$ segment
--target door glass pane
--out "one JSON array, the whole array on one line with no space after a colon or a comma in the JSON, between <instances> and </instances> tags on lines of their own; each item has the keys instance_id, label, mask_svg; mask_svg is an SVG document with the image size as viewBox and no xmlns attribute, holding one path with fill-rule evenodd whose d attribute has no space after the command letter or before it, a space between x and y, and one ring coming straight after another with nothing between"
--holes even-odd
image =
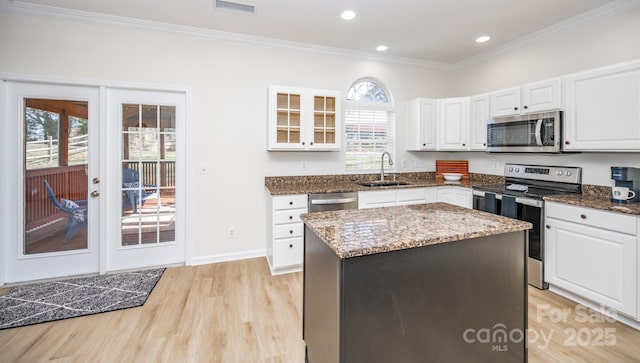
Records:
<instances>
[{"instance_id":1,"label":"door glass pane","mask_svg":"<svg viewBox=\"0 0 640 363\"><path fill-rule=\"evenodd\" d=\"M176 135L175 120L176 110L174 106L167 106L140 104L122 104L123 141L122 152L122 194L121 242L122 246L135 246L175 241L175 213Z\"/></svg>"},{"instance_id":2,"label":"door glass pane","mask_svg":"<svg viewBox=\"0 0 640 363\"><path fill-rule=\"evenodd\" d=\"M86 249L88 245L87 212L87 196L88 184L87 180L88 130L88 102L42 99L25 99L24 140L24 176L25 232L23 254L33 254Z\"/></svg>"}]
</instances>

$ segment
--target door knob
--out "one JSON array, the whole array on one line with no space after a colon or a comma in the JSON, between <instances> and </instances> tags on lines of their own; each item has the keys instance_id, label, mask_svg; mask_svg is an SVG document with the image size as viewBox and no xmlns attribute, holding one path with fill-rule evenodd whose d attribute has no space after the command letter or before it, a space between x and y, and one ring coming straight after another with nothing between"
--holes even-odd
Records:
<instances>
[{"instance_id":1,"label":"door knob","mask_svg":"<svg viewBox=\"0 0 640 363\"><path fill-rule=\"evenodd\" d=\"M92 179L93 184L97 184L100 183L100 179L96 177L97 178L93 178L93 181Z\"/></svg>"},{"instance_id":2,"label":"door knob","mask_svg":"<svg viewBox=\"0 0 640 363\"><path fill-rule=\"evenodd\" d=\"M100 192L96 190L95 190L91 192L90 195L91 197L95 197L94 198L99 196L100 194Z\"/></svg>"}]
</instances>

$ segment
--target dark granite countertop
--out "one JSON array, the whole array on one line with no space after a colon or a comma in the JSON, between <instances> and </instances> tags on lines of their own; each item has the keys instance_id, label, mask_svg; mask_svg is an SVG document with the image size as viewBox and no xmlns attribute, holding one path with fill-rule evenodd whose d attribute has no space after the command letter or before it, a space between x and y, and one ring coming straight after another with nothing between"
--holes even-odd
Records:
<instances>
[{"instance_id":1,"label":"dark granite countertop","mask_svg":"<svg viewBox=\"0 0 640 363\"><path fill-rule=\"evenodd\" d=\"M562 203L580 207L585 207L619 213L634 215L640 215L640 203L631 203L627 204L610 202L609 194L599 195L583 194L578 195L574 194L568 195L560 195L545 197L544 200L546 201Z\"/></svg>"},{"instance_id":2,"label":"dark granite countertop","mask_svg":"<svg viewBox=\"0 0 640 363\"><path fill-rule=\"evenodd\" d=\"M488 184L499 183L503 181L502 176L496 176L480 174L472 174L470 179L463 180L458 182L444 181L440 179L436 179L435 173L431 172L426 172L422 173L397 173L395 181L408 183L405 185L400 185L380 186L370 187L360 185L357 183L375 181L379 179L379 174L331 175L309 176L269 177L265 177L265 188L269 191L271 195L284 195L299 194L322 193L367 191L390 189L411 188L445 186L457 186L470 188L475 185L484 185ZM385 178L385 181L394 181L394 178L392 176Z\"/></svg>"},{"instance_id":3,"label":"dark granite countertop","mask_svg":"<svg viewBox=\"0 0 640 363\"><path fill-rule=\"evenodd\" d=\"M533 225L529 223L484 212L460 207L445 203L431 203L405 206L365 209L317 212L300 215L302 219L309 228L341 258L348 258L425 246L511 232L529 230Z\"/></svg>"}]
</instances>

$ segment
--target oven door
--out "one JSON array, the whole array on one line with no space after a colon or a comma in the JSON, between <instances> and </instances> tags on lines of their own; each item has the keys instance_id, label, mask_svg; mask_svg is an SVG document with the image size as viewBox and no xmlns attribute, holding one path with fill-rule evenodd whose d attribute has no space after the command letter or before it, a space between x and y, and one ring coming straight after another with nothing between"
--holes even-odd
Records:
<instances>
[{"instance_id":1,"label":"oven door","mask_svg":"<svg viewBox=\"0 0 640 363\"><path fill-rule=\"evenodd\" d=\"M529 222L533 225L533 229L529 230L527 242L527 269L528 283L540 289L544 289L548 288L548 284L544 280L544 232L542 227L544 222L544 202L540 200L528 198L516 198L517 214L517 219ZM484 198L485 192L476 190L473 190L473 208L477 210L485 210ZM502 194L496 194L496 214L501 214L501 204Z\"/></svg>"}]
</instances>

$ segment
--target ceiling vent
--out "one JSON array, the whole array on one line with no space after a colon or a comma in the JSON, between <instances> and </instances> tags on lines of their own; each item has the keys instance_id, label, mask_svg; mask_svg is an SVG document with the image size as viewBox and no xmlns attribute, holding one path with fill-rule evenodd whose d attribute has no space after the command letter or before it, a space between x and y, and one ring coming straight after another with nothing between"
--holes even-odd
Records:
<instances>
[{"instance_id":1,"label":"ceiling vent","mask_svg":"<svg viewBox=\"0 0 640 363\"><path fill-rule=\"evenodd\" d=\"M215 3L216 9L220 10L240 13L252 15L255 13L255 6L227 1L220 0L216 0Z\"/></svg>"}]
</instances>

